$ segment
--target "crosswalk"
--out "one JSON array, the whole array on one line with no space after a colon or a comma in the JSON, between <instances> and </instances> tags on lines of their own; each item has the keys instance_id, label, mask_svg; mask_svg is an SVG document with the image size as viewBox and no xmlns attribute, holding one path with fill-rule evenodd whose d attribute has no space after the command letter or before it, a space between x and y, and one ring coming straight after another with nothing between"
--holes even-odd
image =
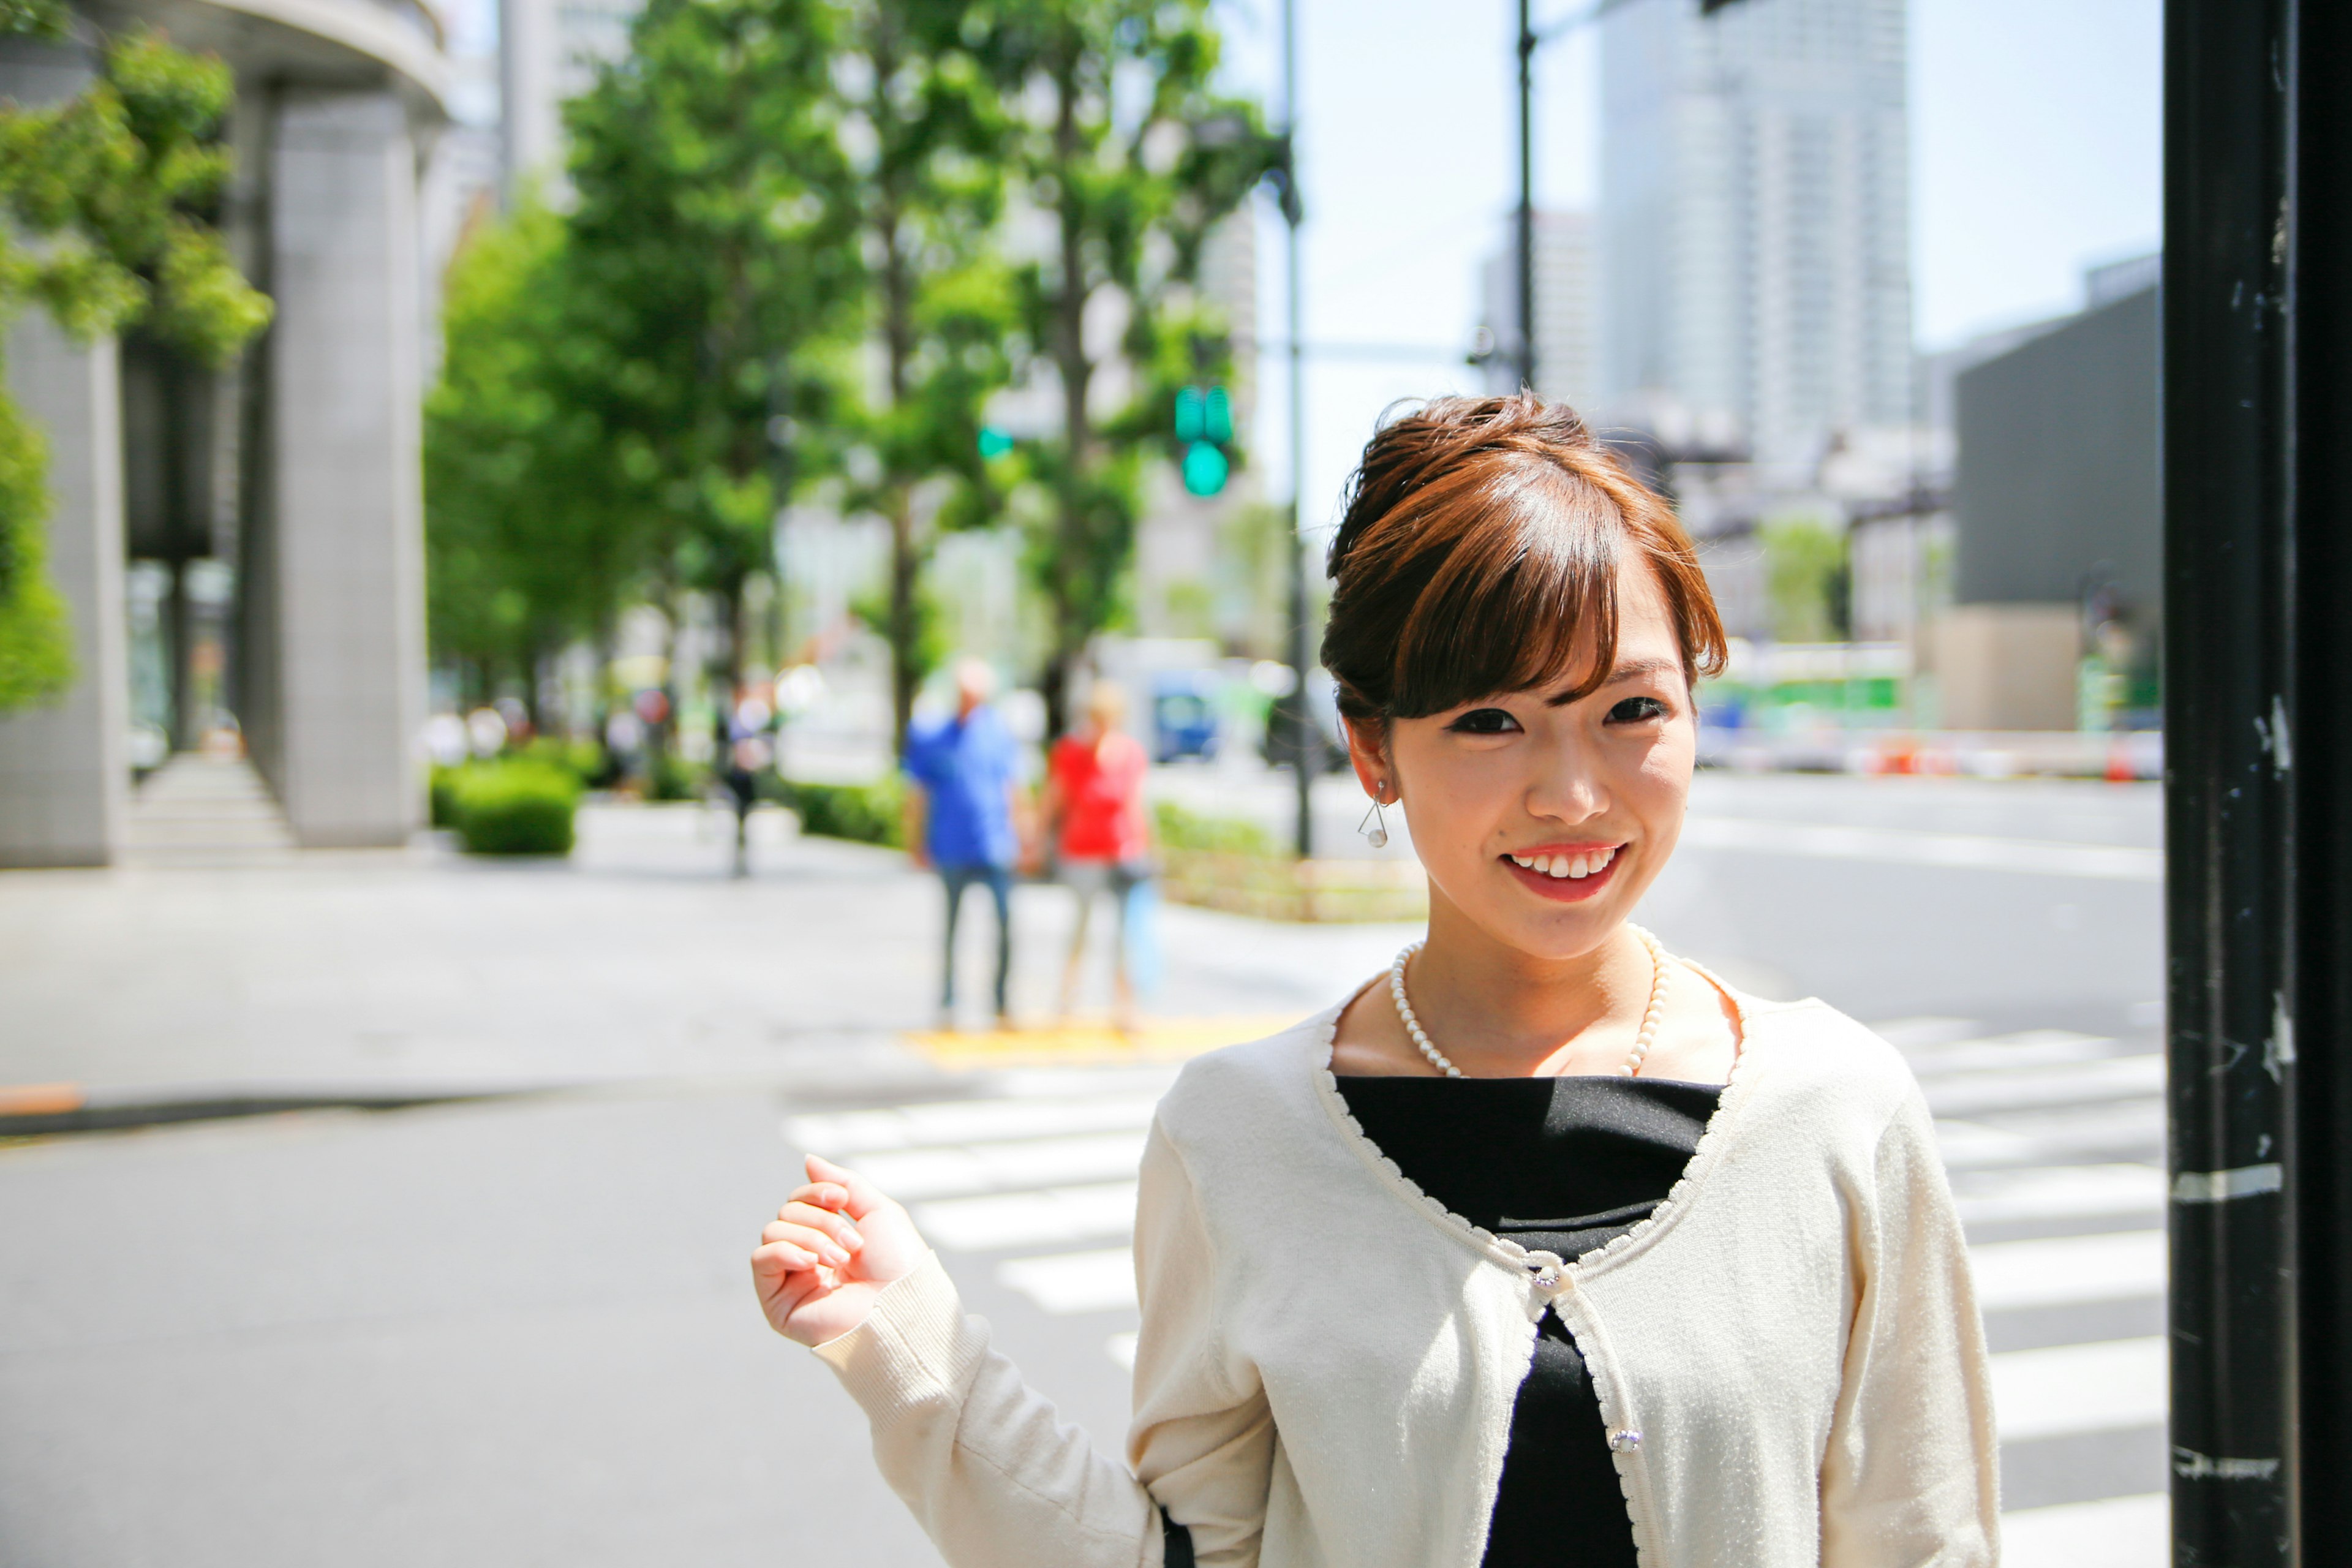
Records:
<instances>
[{"instance_id":1,"label":"crosswalk","mask_svg":"<svg viewBox=\"0 0 2352 1568\"><path fill-rule=\"evenodd\" d=\"M1969 1242L1991 1349L1994 1393L2002 1437L2007 1562L2018 1568L2155 1568L2168 1558L2165 1468L2166 1369L2162 1060L2157 1041L2046 1029L1991 1034L1966 1018L1885 1020L1877 1027L1908 1057L1927 1097ZM1151 1112L1173 1068L1003 1073L973 1098L789 1116L782 1130L788 1143L849 1163L907 1205L925 1236L958 1267L973 1266L1041 1312L1098 1334L1105 1355L1132 1364L1136 1303L1129 1248L1137 1168Z\"/></svg>"}]
</instances>

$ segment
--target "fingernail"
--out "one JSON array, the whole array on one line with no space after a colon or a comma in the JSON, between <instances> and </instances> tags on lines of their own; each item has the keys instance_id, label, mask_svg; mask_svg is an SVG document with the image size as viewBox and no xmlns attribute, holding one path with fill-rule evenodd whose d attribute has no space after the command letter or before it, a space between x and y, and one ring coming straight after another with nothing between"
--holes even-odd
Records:
<instances>
[{"instance_id":1,"label":"fingernail","mask_svg":"<svg viewBox=\"0 0 2352 1568\"><path fill-rule=\"evenodd\" d=\"M851 1260L849 1253L836 1246L828 1249L827 1256L828 1261L836 1267L846 1266Z\"/></svg>"}]
</instances>

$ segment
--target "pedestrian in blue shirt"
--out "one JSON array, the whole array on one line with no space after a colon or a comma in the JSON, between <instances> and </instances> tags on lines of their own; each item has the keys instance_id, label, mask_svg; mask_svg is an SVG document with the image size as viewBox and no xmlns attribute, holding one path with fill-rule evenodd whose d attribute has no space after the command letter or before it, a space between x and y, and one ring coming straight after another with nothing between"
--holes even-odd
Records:
<instances>
[{"instance_id":1,"label":"pedestrian in blue shirt","mask_svg":"<svg viewBox=\"0 0 2352 1568\"><path fill-rule=\"evenodd\" d=\"M916 864L938 868L946 892L946 915L940 1007L942 1027L954 1027L956 928L962 893L975 883L986 886L992 897L998 922L993 1002L999 1028L1010 1026L1007 990L1012 961L1010 908L1011 877L1021 850L1015 817L1019 807L1019 754L1012 735L988 700L994 680L987 664L967 658L956 670L957 710L951 719L909 731L904 767L909 784L906 840Z\"/></svg>"}]
</instances>

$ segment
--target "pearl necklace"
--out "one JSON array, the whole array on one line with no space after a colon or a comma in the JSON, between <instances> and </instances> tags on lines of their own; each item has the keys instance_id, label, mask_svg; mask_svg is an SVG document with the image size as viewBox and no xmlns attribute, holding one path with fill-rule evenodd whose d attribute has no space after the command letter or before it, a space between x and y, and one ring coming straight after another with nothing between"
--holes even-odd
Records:
<instances>
[{"instance_id":1,"label":"pearl necklace","mask_svg":"<svg viewBox=\"0 0 2352 1568\"><path fill-rule=\"evenodd\" d=\"M1633 1046L1617 1076L1636 1077L1661 1024L1666 978L1664 956L1654 935L1640 928L1628 926L1643 944L1653 963L1653 982L1645 1012ZM1420 1024L1406 994L1405 972L1408 960L1425 944L1418 940L1401 950L1390 967L1390 990L1398 1013L1414 1044L1428 1061L1448 1078L1465 1077L1456 1066L1434 1046Z\"/></svg>"}]
</instances>

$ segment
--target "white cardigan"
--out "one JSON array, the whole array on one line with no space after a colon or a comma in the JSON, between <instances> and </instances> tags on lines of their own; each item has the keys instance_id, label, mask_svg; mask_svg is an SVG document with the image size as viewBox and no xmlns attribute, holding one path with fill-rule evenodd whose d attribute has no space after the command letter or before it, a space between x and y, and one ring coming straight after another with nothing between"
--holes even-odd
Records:
<instances>
[{"instance_id":1,"label":"white cardigan","mask_svg":"<svg viewBox=\"0 0 2352 1568\"><path fill-rule=\"evenodd\" d=\"M1313 1568L1475 1568L1483 1552L1517 1395L1547 1303L1570 1330L1592 1374L1643 1568L1972 1568L1996 1561L1997 1462L1985 1350L1964 1247L1920 1092L1893 1048L1821 1002L1772 1005L1737 995L1745 1033L1738 1062L1686 1173L1650 1220L1563 1269L1449 1213L1407 1181L1355 1125L1328 1068L1339 1007L1273 1037L1192 1060L1160 1107L1143 1157L1135 1253L1142 1312L1128 1468L1104 1458L989 1346L985 1322L965 1314L936 1257L882 1293L866 1323L816 1348L868 1414L882 1472L956 1568L1150 1568L1163 1560L1159 1508L1190 1528L1200 1563ZM1562 1561L1573 1563L1576 1521L1562 1519Z\"/></svg>"}]
</instances>

